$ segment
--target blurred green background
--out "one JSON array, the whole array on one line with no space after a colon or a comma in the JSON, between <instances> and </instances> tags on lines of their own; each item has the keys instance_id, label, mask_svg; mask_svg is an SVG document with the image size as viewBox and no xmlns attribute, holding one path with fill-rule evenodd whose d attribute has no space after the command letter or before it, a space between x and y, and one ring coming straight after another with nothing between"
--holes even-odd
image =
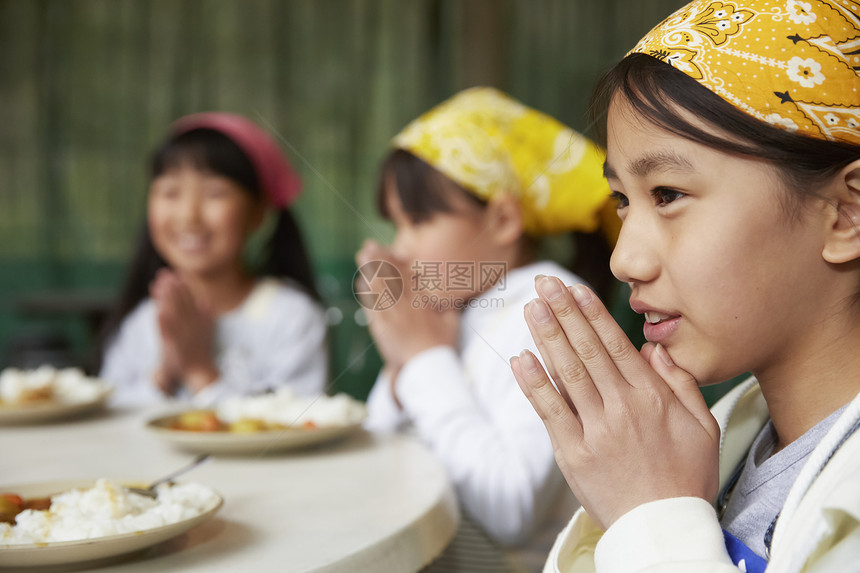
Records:
<instances>
[{"instance_id":1,"label":"blurred green background","mask_svg":"<svg viewBox=\"0 0 860 573\"><path fill-rule=\"evenodd\" d=\"M72 362L89 361L100 314L114 295L143 222L147 158L174 118L197 111L222 110L245 114L278 136L306 187L295 208L309 246L326 304L332 308L333 389L364 398L380 364L365 327L354 320L358 306L352 296L353 254L365 237L390 239L393 230L375 213L376 172L390 137L414 117L459 90L474 85L492 85L584 132L587 103L594 81L656 23L686 2L671 0L0 0L0 367L23 359L38 361L40 348L49 347ZM633 335L641 337L641 327L625 312L623 299L613 307Z\"/></svg>"}]
</instances>

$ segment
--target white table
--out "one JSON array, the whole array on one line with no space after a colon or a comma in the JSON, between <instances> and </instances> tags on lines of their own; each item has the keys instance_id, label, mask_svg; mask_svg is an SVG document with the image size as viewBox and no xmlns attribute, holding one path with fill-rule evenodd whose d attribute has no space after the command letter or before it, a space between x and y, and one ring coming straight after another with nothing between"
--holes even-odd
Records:
<instances>
[{"instance_id":1,"label":"white table","mask_svg":"<svg viewBox=\"0 0 860 573\"><path fill-rule=\"evenodd\" d=\"M226 502L215 518L177 538L126 559L99 567L98 572L199 571L216 572L399 572L416 571L440 554L456 532L459 518L455 497L440 463L414 438L399 436L377 436L362 432L342 440L309 449L262 456L212 458L182 479L210 485L222 494ZM0 427L0 491L4 485L100 477L148 481L186 464L193 456L164 443L144 429L144 423L157 412L120 412L113 410L91 418L44 425Z\"/></svg>"}]
</instances>

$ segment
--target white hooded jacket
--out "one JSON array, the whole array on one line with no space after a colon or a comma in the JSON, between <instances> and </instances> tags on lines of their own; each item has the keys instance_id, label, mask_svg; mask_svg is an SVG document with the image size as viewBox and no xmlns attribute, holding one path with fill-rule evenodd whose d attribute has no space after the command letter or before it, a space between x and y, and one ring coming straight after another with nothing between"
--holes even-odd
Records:
<instances>
[{"instance_id":1,"label":"white hooded jacket","mask_svg":"<svg viewBox=\"0 0 860 573\"><path fill-rule=\"evenodd\" d=\"M604 533L581 508L556 540L544 569L544 573L737 573L743 571L730 561L714 506L699 498L686 497L660 500L641 505L621 517ZM860 572L860 403L860 394L847 407L809 457L789 493L774 529L767 573L829 573ZM770 417L757 380L751 378L728 393L711 409L722 429L720 449L720 477L721 489L744 457L756 436Z\"/></svg>"}]
</instances>

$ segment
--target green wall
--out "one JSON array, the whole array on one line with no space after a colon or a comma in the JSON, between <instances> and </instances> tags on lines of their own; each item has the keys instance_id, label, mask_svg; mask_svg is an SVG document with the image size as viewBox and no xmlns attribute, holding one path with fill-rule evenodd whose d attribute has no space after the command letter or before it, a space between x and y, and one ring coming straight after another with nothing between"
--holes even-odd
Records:
<instances>
[{"instance_id":1,"label":"green wall","mask_svg":"<svg viewBox=\"0 0 860 573\"><path fill-rule=\"evenodd\" d=\"M333 328L335 389L364 396L380 363L365 329L352 319L357 306L350 292L354 252L364 238L390 239L392 229L374 213L375 174L389 138L412 118L460 89L473 85L494 85L584 132L589 93L599 74L620 58L653 25L685 2L674 0L155 0L4 0L0 2L0 318L0 358L18 339L32 332L61 331L73 342L75 351L84 355L92 345L88 324L72 314L45 316L21 312L21 298L46 292L77 293L108 299L117 287L144 213L147 156L173 119L187 113L216 109L246 114L278 136L304 181L305 191L296 206L327 302L340 309L345 319ZM639 331L620 305L615 307L634 333Z\"/></svg>"}]
</instances>

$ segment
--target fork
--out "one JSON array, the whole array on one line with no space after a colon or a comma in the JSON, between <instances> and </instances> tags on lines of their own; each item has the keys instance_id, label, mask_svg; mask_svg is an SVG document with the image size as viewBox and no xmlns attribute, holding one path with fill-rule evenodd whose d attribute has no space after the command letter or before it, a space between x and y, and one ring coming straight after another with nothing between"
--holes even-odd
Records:
<instances>
[{"instance_id":1,"label":"fork","mask_svg":"<svg viewBox=\"0 0 860 573\"><path fill-rule=\"evenodd\" d=\"M158 498L155 489L159 484L171 482L174 478L196 467L209 458L210 454L200 454L189 464L153 482L146 488L139 488L126 486L125 489L130 492L145 496L154 499Z\"/></svg>"}]
</instances>

